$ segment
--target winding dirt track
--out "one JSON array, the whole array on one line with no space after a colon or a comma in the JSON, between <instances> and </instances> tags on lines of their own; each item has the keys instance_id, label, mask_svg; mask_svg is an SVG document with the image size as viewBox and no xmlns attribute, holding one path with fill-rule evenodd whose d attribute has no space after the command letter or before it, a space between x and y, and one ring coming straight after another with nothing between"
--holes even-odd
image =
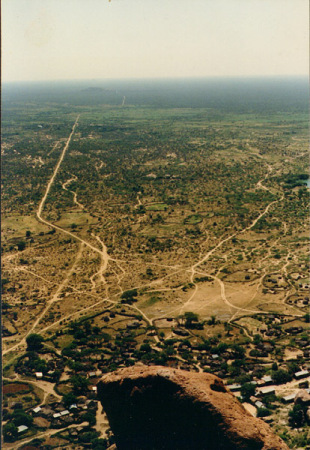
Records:
<instances>
[{"instance_id":1,"label":"winding dirt track","mask_svg":"<svg viewBox=\"0 0 310 450\"><path fill-rule=\"evenodd\" d=\"M73 194L73 200L76 205L81 209L83 210L84 209L84 205L82 205L79 201L78 203L77 197L77 193L74 191L67 189L67 185L68 185L73 181L77 181L77 177L75 175L74 177L68 180L64 183L63 182L62 187L64 190Z\"/></svg>"},{"instance_id":2,"label":"winding dirt track","mask_svg":"<svg viewBox=\"0 0 310 450\"><path fill-rule=\"evenodd\" d=\"M92 250L109 259L113 259L106 255L99 249L83 239L73 233L62 228L48 221L42 217L42 213L48 195L61 165L69 146L72 137L78 124L78 122L80 115L78 115L74 124L71 132L62 152L58 162L55 168L52 176L47 185L45 193L40 203L36 214L39 221L57 230L62 232L79 241L84 244Z\"/></svg>"}]
</instances>

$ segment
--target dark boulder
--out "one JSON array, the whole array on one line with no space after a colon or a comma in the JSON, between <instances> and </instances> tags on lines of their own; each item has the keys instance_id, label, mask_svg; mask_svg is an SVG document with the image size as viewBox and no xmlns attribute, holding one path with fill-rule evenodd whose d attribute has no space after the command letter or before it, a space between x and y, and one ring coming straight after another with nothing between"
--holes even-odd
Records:
<instances>
[{"instance_id":1,"label":"dark boulder","mask_svg":"<svg viewBox=\"0 0 310 450\"><path fill-rule=\"evenodd\" d=\"M207 373L197 373L157 366L135 366L110 373L104 376L97 386L99 398L108 417L115 439L118 450L239 450L288 450L287 446L279 437L275 435L266 423L251 416L234 396L226 388L220 379Z\"/></svg>"}]
</instances>

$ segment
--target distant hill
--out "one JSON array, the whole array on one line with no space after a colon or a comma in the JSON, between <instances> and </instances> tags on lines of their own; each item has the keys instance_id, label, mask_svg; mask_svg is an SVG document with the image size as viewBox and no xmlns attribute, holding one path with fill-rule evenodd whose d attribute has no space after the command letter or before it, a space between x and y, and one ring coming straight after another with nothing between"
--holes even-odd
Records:
<instances>
[{"instance_id":1,"label":"distant hill","mask_svg":"<svg viewBox=\"0 0 310 450\"><path fill-rule=\"evenodd\" d=\"M109 90L104 88L96 87L87 87L89 88L82 89L81 92L92 93L97 94L101 92L111 91Z\"/></svg>"}]
</instances>

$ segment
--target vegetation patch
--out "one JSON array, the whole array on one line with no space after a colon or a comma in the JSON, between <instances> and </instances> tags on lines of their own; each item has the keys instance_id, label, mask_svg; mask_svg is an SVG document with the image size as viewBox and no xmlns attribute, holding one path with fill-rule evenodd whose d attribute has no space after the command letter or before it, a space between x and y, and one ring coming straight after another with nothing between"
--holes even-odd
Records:
<instances>
[{"instance_id":1,"label":"vegetation patch","mask_svg":"<svg viewBox=\"0 0 310 450\"><path fill-rule=\"evenodd\" d=\"M145 209L148 211L167 211L169 207L167 204L163 203L153 203L155 204L150 204L145 206Z\"/></svg>"},{"instance_id":2,"label":"vegetation patch","mask_svg":"<svg viewBox=\"0 0 310 450\"><path fill-rule=\"evenodd\" d=\"M187 216L184 220L184 224L191 225L195 225L201 223L203 219L201 215L197 214Z\"/></svg>"}]
</instances>

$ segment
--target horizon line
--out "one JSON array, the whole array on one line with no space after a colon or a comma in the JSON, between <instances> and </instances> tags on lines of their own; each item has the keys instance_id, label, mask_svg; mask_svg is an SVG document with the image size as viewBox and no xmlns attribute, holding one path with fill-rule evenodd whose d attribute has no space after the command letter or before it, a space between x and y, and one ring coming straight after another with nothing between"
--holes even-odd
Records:
<instances>
[{"instance_id":1,"label":"horizon line","mask_svg":"<svg viewBox=\"0 0 310 450\"><path fill-rule=\"evenodd\" d=\"M200 80L220 80L247 79L273 79L286 78L284 79L293 78L305 78L309 79L309 74L285 74L271 75L266 74L262 75L230 75L196 76L173 76L151 77L120 77L98 78L59 78L55 79L23 80L1 80L1 85L9 84L36 83L46 83L69 82L91 82L114 81L155 81L184 80L191 80L195 79Z\"/></svg>"}]
</instances>

